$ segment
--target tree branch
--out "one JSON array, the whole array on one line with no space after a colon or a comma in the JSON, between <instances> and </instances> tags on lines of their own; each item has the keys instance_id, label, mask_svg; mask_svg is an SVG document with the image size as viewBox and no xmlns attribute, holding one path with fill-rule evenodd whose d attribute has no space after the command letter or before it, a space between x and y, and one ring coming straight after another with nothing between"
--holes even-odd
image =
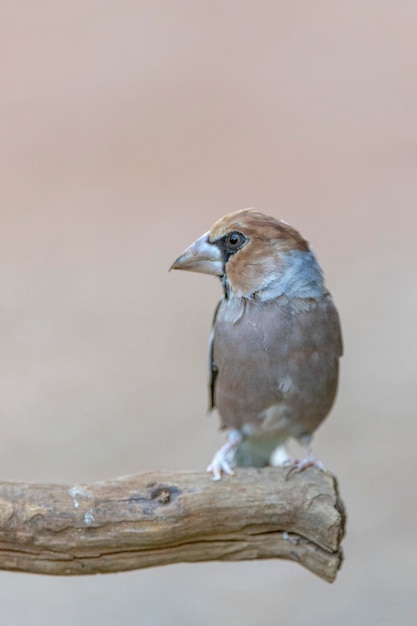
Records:
<instances>
[{"instance_id":1,"label":"tree branch","mask_svg":"<svg viewBox=\"0 0 417 626\"><path fill-rule=\"evenodd\" d=\"M299 563L327 581L332 582L342 562L341 540L344 532L345 516L335 477L310 467L299 474L293 473L286 479L288 470L277 468L254 469L238 469L236 476L223 478L222 482L213 482L208 474L191 472L149 472L108 481L72 486L50 484L0 483L0 569L56 575L80 575L123 571L173 563L217 560L230 561L272 558L290 559Z\"/></svg>"}]
</instances>

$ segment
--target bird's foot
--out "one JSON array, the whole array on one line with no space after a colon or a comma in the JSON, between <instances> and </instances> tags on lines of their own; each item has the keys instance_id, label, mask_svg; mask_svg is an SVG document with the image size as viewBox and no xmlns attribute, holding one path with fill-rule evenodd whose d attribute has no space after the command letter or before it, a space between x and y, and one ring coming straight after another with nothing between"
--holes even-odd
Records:
<instances>
[{"instance_id":1,"label":"bird's foot","mask_svg":"<svg viewBox=\"0 0 417 626\"><path fill-rule=\"evenodd\" d=\"M309 467L315 467L321 471L325 472L326 469L323 463L313 455L311 454L303 459L289 459L285 462L284 466L291 466L286 476L286 480L294 473L300 473L305 469Z\"/></svg>"},{"instance_id":2,"label":"bird's foot","mask_svg":"<svg viewBox=\"0 0 417 626\"><path fill-rule=\"evenodd\" d=\"M213 475L213 480L217 481L221 480L222 474L234 475L234 471L232 465L232 461L235 450L242 441L243 437L240 431L236 430L231 430L228 434L228 441L215 454L211 463L207 468L207 471Z\"/></svg>"},{"instance_id":3,"label":"bird's foot","mask_svg":"<svg viewBox=\"0 0 417 626\"><path fill-rule=\"evenodd\" d=\"M213 476L213 480L217 481L221 480L223 473L229 475L234 475L234 471L229 461L227 451L222 450L225 446L215 454L211 463L207 468L207 472L211 473Z\"/></svg>"}]
</instances>

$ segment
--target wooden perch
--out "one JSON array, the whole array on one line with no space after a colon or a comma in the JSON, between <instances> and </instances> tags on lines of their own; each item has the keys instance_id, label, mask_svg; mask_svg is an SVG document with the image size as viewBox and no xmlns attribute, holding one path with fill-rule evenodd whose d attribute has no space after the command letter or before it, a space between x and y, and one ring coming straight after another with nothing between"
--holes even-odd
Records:
<instances>
[{"instance_id":1,"label":"wooden perch","mask_svg":"<svg viewBox=\"0 0 417 626\"><path fill-rule=\"evenodd\" d=\"M73 575L115 572L175 563L218 560L227 561L273 558L290 559L299 563L327 581L332 582L342 562L341 540L344 532L345 514L334 476L311 468L287 477L288 469L272 468L259 469L252 468L238 470L235 477L224 477L221 482L213 482L208 474L189 472L149 472L107 481L73 486L53 484L0 483L0 569L56 575Z\"/></svg>"}]
</instances>

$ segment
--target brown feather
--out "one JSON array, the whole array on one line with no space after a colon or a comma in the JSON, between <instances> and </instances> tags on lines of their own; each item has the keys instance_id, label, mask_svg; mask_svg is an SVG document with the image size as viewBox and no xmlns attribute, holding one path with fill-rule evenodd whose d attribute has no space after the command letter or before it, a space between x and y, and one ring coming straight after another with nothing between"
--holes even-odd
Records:
<instances>
[{"instance_id":1,"label":"brown feather","mask_svg":"<svg viewBox=\"0 0 417 626\"><path fill-rule=\"evenodd\" d=\"M254 424L261 428L271 410L275 407L277 414L276 424L271 425L274 436L284 439L289 436L297 437L314 431L330 410L336 393L338 372L337 361L342 352L341 336L337 312L330 296L326 295L319 301L289 301L284 296L269 303L254 303L247 300L240 301L243 309L235 324L230 316L229 305L225 300L220 303L215 322L212 360L217 372L214 389L214 399L224 427L241 429L245 424Z\"/></svg>"}]
</instances>

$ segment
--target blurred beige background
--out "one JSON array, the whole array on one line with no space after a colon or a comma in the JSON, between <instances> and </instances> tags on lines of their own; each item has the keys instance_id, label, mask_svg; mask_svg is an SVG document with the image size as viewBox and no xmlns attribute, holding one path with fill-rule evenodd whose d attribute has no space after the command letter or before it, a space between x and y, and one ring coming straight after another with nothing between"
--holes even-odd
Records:
<instances>
[{"instance_id":1,"label":"blurred beige background","mask_svg":"<svg viewBox=\"0 0 417 626\"><path fill-rule=\"evenodd\" d=\"M136 1L33 2L5 0L0 7L1 90L0 107L0 475L2 479L69 482L108 478L149 469L203 469L222 440L215 415L206 419L206 348L214 306L222 292L212 277L166 272L175 257L225 212L252 206L294 224L314 244L342 317L346 350L337 405L316 436L315 451L338 477L349 515L345 565L333 587L293 564L279 561L229 564L183 565L102 577L68 579L0 572L0 623L10 625L220 625L373 626L417 623L416 477L417 203L417 4L411 1L365 0L341 3L329 1Z\"/></svg>"}]
</instances>

